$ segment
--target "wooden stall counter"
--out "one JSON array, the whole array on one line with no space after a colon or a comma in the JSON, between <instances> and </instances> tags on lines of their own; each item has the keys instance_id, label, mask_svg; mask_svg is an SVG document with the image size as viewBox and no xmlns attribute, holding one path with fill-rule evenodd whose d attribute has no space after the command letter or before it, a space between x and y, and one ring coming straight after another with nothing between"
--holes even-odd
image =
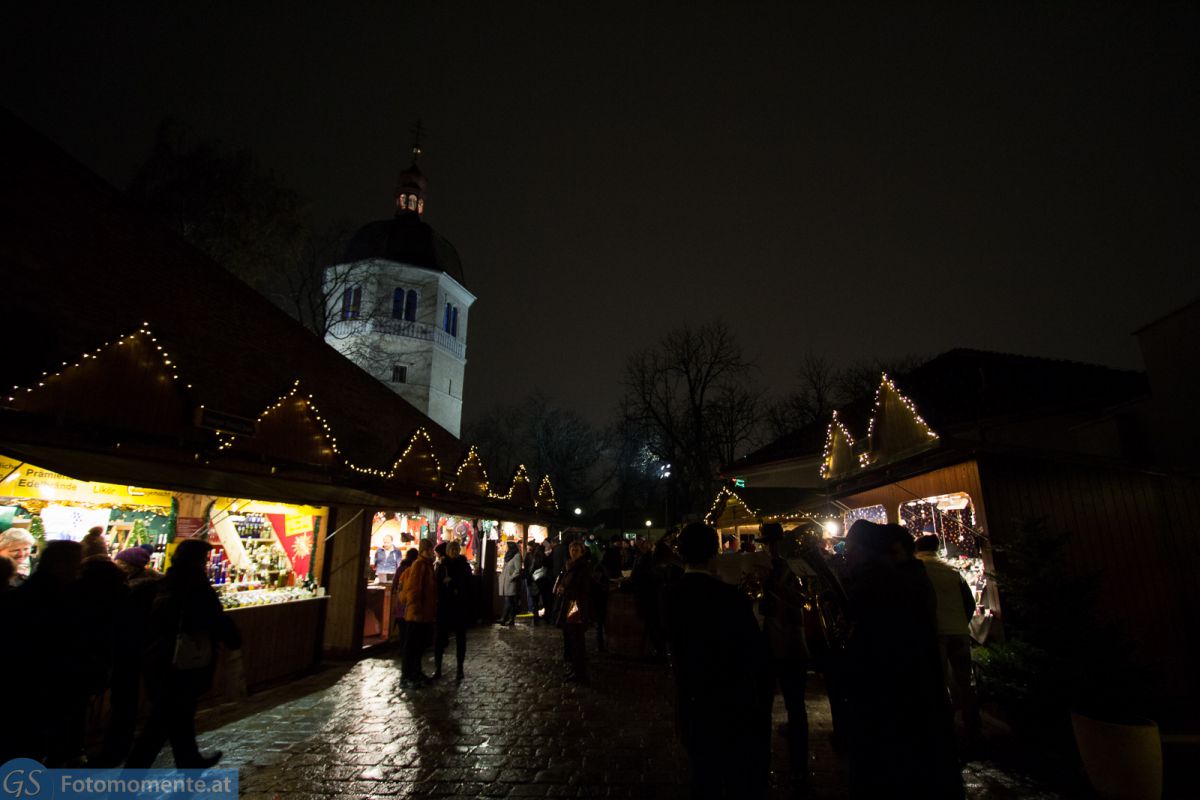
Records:
<instances>
[{"instance_id":1,"label":"wooden stall counter","mask_svg":"<svg viewBox=\"0 0 1200 800\"><path fill-rule=\"evenodd\" d=\"M363 631L363 642L365 648L388 641L390 637L393 612L393 592L390 584L372 584L368 585L366 592Z\"/></svg>"},{"instance_id":2,"label":"wooden stall counter","mask_svg":"<svg viewBox=\"0 0 1200 800\"><path fill-rule=\"evenodd\" d=\"M283 678L302 673L314 667L319 661L321 649L321 638L328 597L313 597L272 604L241 607L227 610L228 615L237 626L242 638L242 649L247 688L251 691ZM213 685L220 687L219 675Z\"/></svg>"}]
</instances>

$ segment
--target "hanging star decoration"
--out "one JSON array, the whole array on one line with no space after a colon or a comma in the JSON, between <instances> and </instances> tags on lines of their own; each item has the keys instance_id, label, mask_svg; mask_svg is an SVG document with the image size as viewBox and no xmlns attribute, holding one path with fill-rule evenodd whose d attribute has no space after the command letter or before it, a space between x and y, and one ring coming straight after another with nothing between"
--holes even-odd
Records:
<instances>
[{"instance_id":1,"label":"hanging star decoration","mask_svg":"<svg viewBox=\"0 0 1200 800\"><path fill-rule=\"evenodd\" d=\"M302 559L311 555L312 549L312 533L305 533L294 538L292 543L293 555L295 559Z\"/></svg>"}]
</instances>

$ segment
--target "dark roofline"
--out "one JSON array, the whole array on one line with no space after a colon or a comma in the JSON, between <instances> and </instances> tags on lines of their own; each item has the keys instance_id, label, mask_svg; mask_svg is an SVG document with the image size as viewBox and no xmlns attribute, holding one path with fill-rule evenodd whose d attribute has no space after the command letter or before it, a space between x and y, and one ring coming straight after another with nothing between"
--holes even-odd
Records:
<instances>
[{"instance_id":1,"label":"dark roofline","mask_svg":"<svg viewBox=\"0 0 1200 800\"><path fill-rule=\"evenodd\" d=\"M1130 335L1137 335L1149 328L1153 327L1166 320L1200 303L1200 297L1197 297L1192 300L1144 324L1132 331Z\"/></svg>"},{"instance_id":2,"label":"dark roofline","mask_svg":"<svg viewBox=\"0 0 1200 800\"><path fill-rule=\"evenodd\" d=\"M937 355L908 371L889 376L898 389L915 403L918 410L938 432L949 432L994 421L1032 418L1037 416L1095 407L1084 400L1071 401L1065 398L1049 398L1043 403L1007 412L983 414L963 419L939 419L935 408L932 412L922 407L922 394L928 395L931 387L921 386L920 379L925 375L936 374L938 367L959 358L999 364L1005 362L1045 367L1058 366L1065 368L1089 370L1092 375L1105 375L1132 381L1138 376L1145 377L1143 372L1071 360L967 348L953 348ZM721 475L731 475L740 470L820 456L824 446L825 434L831 421L831 415L782 437L722 468ZM873 396L863 396L841 405L836 411L855 437L863 436L872 412ZM1100 409L1117 407L1148 393L1148 387L1144 387L1142 394L1120 397L1101 405ZM780 447L785 440L808 442L807 449ZM820 443L815 443L819 433Z\"/></svg>"}]
</instances>

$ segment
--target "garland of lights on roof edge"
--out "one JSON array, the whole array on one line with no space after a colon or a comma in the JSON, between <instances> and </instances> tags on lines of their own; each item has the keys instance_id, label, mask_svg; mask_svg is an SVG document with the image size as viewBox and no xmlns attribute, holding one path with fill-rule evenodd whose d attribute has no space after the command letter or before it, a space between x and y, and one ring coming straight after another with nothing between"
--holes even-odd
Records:
<instances>
[{"instance_id":1,"label":"garland of lights on roof edge","mask_svg":"<svg viewBox=\"0 0 1200 800\"><path fill-rule=\"evenodd\" d=\"M418 427L412 434L404 450L389 470L360 466L348 460L338 448L337 439L328 423L319 412L311 393L298 397L301 381L297 378L289 391L261 412L255 419L258 423L295 396L321 427L325 438L331 450L348 469L363 474L392 480L416 444L423 439L439 476L443 472L430 437L424 427ZM23 388L28 395L52 382L66 378L69 372L115 346L122 346L138 337L146 337L155 348L172 380L178 381L180 377L176 365L152 332L149 322L143 322L139 329L112 341L106 342L92 351L84 351L74 364L63 360L61 369L53 373L44 370L36 386L13 386L7 400L13 404ZM498 500L510 500L518 482L530 483L524 464L519 466L507 495L498 495L487 489L487 473L475 446L471 445L467 456L457 470L456 479L460 477L467 464L473 459L478 463L484 478L486 497ZM235 434L216 432L217 450L222 451L232 448L237 438ZM552 483L548 475L543 477L539 494L548 487L552 505L558 507ZM187 383L186 388L191 389L193 384Z\"/></svg>"},{"instance_id":2,"label":"garland of lights on roof edge","mask_svg":"<svg viewBox=\"0 0 1200 800\"><path fill-rule=\"evenodd\" d=\"M902 393L891 378L885 373L881 373L881 380L875 392L872 415L869 421L867 434L868 450L857 455L857 462L859 469L865 469L875 462L873 448L873 438L877 420L881 413L881 409L885 399L885 389L893 394L911 414L913 419L930 439L941 438L923 418L912 401ZM832 414L830 423L827 430L819 474L822 479L829 480L831 476L832 454L836 434L840 433L852 448L856 442L839 418L836 409Z\"/></svg>"}]
</instances>

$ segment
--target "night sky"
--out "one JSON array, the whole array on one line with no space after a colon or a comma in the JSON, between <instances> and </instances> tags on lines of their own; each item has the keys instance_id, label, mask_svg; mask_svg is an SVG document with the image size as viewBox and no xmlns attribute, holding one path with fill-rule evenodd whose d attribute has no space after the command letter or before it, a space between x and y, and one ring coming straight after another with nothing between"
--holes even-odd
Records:
<instances>
[{"instance_id":1,"label":"night sky","mask_svg":"<svg viewBox=\"0 0 1200 800\"><path fill-rule=\"evenodd\" d=\"M312 202L321 221L359 224L390 216L395 175L408 163L409 130L419 117L430 131L421 165L431 185L425 219L459 248L469 288L480 297L472 311L465 419L538 387L597 422L611 417L626 354L684 323L725 318L773 385L786 389L798 356L810 347L838 362L973 347L1139 367L1132 330L1199 295L1200 12L1192 4L1156 9L1104 4L986 4L901 14L890 7L829 12L762 4L680 5L673 11L608 3L500 4L342 4L189 3L7 4L0 25L5 79L0 101L107 179L122 187L149 150L158 121L172 114L193 137L248 147Z\"/></svg>"}]
</instances>

